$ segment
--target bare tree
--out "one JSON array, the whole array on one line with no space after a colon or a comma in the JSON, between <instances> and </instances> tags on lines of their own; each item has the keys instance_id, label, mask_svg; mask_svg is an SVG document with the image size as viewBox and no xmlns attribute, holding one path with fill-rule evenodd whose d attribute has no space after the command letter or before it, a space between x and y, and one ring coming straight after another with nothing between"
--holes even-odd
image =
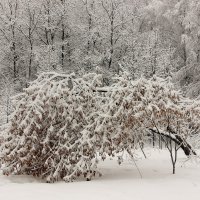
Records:
<instances>
[{"instance_id":1,"label":"bare tree","mask_svg":"<svg viewBox=\"0 0 200 200\"><path fill-rule=\"evenodd\" d=\"M13 75L14 79L16 79L18 75L18 55L17 32L18 23L19 11L19 1L17 0L12 0L14 1L8 0L4 2L0 2L0 13L2 13L0 16L0 31L3 36L5 40L10 46L11 57L12 63Z\"/></svg>"},{"instance_id":2,"label":"bare tree","mask_svg":"<svg viewBox=\"0 0 200 200\"><path fill-rule=\"evenodd\" d=\"M33 77L34 76L33 71L33 66L34 50L36 39L36 32L37 26L39 22L41 13L39 8L35 6L33 1L29 0L24 2L24 6L25 14L21 16L22 18L20 22L19 31L21 32L25 39L28 43L28 53L29 55L27 67L27 71L26 75L27 81L30 81Z\"/></svg>"}]
</instances>

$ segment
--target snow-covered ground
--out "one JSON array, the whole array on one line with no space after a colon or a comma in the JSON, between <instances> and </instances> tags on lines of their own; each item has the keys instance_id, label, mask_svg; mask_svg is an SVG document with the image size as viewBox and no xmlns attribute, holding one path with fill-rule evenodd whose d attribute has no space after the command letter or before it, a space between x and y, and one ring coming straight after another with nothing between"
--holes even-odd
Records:
<instances>
[{"instance_id":1,"label":"snow-covered ground","mask_svg":"<svg viewBox=\"0 0 200 200\"><path fill-rule=\"evenodd\" d=\"M0 200L58 200L62 199L71 200L138 200L154 199L155 200L200 200L200 166L191 162L184 164L185 156L181 153L179 156L179 160L177 164L177 173L174 175L171 174L172 169L168 152L164 150L163 151L155 150L147 150L148 159L141 158L137 161L137 165L142 173L142 179L133 161L126 158L123 164L119 166L115 160L107 160L99 164L103 176L88 182L81 180L71 183L60 182L52 184L48 184L27 176L17 176L7 177L0 175Z\"/></svg>"}]
</instances>

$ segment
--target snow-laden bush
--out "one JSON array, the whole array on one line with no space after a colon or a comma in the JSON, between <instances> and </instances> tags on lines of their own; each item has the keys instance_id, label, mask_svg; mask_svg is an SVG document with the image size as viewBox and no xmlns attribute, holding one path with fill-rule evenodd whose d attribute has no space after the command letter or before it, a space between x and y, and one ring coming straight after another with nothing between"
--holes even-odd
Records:
<instances>
[{"instance_id":1,"label":"snow-laden bush","mask_svg":"<svg viewBox=\"0 0 200 200\"><path fill-rule=\"evenodd\" d=\"M12 117L10 126L5 130L3 139L4 143L1 147L0 157L4 174L28 174L44 178L49 182L53 182L61 179L67 181L71 181L79 176L83 175L89 180L98 172L97 167L98 154L105 160L106 155L113 156L120 152L127 151L132 157L135 150L140 142L144 143L144 138L147 132L152 132L169 137L181 147L187 155L194 152L191 147L187 142L188 136L199 128L199 104L184 98L180 92L175 91L170 81L155 77L149 80L142 78L135 81L130 80L127 74L114 77L112 86L102 87L102 76L95 74L89 74L77 79L73 74L69 75L65 75L53 73L46 73L41 75L20 95L16 97L16 107Z\"/></svg>"},{"instance_id":2,"label":"snow-laden bush","mask_svg":"<svg viewBox=\"0 0 200 200\"><path fill-rule=\"evenodd\" d=\"M107 102L102 108L104 115L99 115L96 130L98 131L98 135L103 134L110 139L103 143L100 151L101 153L114 154L125 150L133 156L132 152L137 148L140 143L144 143L145 137L149 132L167 137L171 139L179 145L187 155L195 153L187 142L192 133L199 131L200 120L199 119L200 115L199 104L192 101L186 98L184 98L181 92L175 90L170 80L154 77L148 80L143 78L134 81L130 80L128 76L125 73L123 76L115 77L115 81L109 88L105 88L107 91L105 95L107 100Z\"/></svg>"},{"instance_id":3,"label":"snow-laden bush","mask_svg":"<svg viewBox=\"0 0 200 200\"><path fill-rule=\"evenodd\" d=\"M94 124L95 114L97 110L94 89L101 81L101 76L94 74L90 74L77 79L72 75L64 75L52 73L47 73L39 76L39 78L31 84L29 88L25 89L23 94L19 95L16 99L16 106L9 129L5 133L6 141L2 148L3 152L1 156L2 161L5 165L4 174L29 174L45 178L49 183L59 179L70 181L79 175L83 175L89 178L96 169L96 152L93 146L95 139L86 131L86 127Z\"/></svg>"}]
</instances>

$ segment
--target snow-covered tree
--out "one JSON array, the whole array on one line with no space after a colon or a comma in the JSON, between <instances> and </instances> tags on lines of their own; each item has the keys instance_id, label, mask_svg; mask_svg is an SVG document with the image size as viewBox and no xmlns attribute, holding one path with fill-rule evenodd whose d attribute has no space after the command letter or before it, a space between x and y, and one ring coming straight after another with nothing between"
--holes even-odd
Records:
<instances>
[{"instance_id":1,"label":"snow-covered tree","mask_svg":"<svg viewBox=\"0 0 200 200\"><path fill-rule=\"evenodd\" d=\"M5 68L6 64L11 68L10 72L12 75L12 77L16 79L18 75L19 67L20 44L18 32L17 26L18 28L19 8L19 0L9 1L10 0L6 1L0 2L0 36L1 44L4 48L4 50L0 53L4 55L2 59L3 59L3 62Z\"/></svg>"},{"instance_id":2,"label":"snow-covered tree","mask_svg":"<svg viewBox=\"0 0 200 200\"><path fill-rule=\"evenodd\" d=\"M139 147L140 143L144 143L146 135L150 133L161 135L169 138L175 142L184 151L187 156L191 154L196 154L187 141L191 134L199 130L199 102L195 103L183 97L180 92L177 92L169 81L155 77L149 80L142 78L133 82L127 73L115 77L111 86L107 87L102 87L102 76L95 74L89 74L79 78L75 78L74 74L67 75L52 73L46 73L41 75L20 95L16 97L16 107L12 117L10 125L4 132L4 143L1 147L1 152L0 156L1 162L4 166L3 170L4 174L29 174L45 178L48 182L52 182L62 179L66 181L71 181L81 175L84 175L89 180L98 172L97 167L97 156L99 153L103 160L107 156L113 156L121 152L126 151L133 157L135 149Z\"/></svg>"},{"instance_id":3,"label":"snow-covered tree","mask_svg":"<svg viewBox=\"0 0 200 200\"><path fill-rule=\"evenodd\" d=\"M11 97L15 94L14 89L14 83L13 85L12 80L9 80L9 79L5 74L1 73L0 76L0 95L0 125L7 124L9 121L12 110L12 108Z\"/></svg>"},{"instance_id":4,"label":"snow-covered tree","mask_svg":"<svg viewBox=\"0 0 200 200\"><path fill-rule=\"evenodd\" d=\"M23 12L22 12L18 21L19 25L18 30L22 35L23 40L23 45L26 46L26 50L24 54L24 59L26 70L26 83L34 79L37 71L37 68L35 60L35 50L36 44L35 44L37 41L36 32L40 18L40 9L37 1L31 0L27 0L29 1L22 1L24 7L22 8Z\"/></svg>"},{"instance_id":5,"label":"snow-covered tree","mask_svg":"<svg viewBox=\"0 0 200 200\"><path fill-rule=\"evenodd\" d=\"M53 73L47 73L39 76L37 80L32 83L29 88L25 89L24 93L16 97L17 101L15 111L12 116L11 124L6 133L5 143L0 147L3 151L1 155L1 160L5 165L4 174L29 174L45 178L49 182L53 182L60 179L67 181L71 181L78 176L83 175L89 179L95 174L96 166L96 150L94 149L95 135L91 135L89 131L95 121L96 109L95 100L93 90L99 83L100 76L92 74L87 75L82 78L75 78L73 74L69 75L61 75Z\"/></svg>"},{"instance_id":6,"label":"snow-covered tree","mask_svg":"<svg viewBox=\"0 0 200 200\"><path fill-rule=\"evenodd\" d=\"M155 77L149 80L143 78L132 82L128 77L124 76L119 78L118 81L111 86L106 94L109 101L104 107L106 115L104 120L107 122L107 126L101 125L103 134L107 131L113 130L112 133L116 133L121 138L128 137L133 134L131 137L136 138L143 138L142 135L147 131L154 131L158 134L161 134L174 137L180 144L187 155L194 152L188 152L189 150L186 142L192 131L198 129L199 123L198 117L199 115L198 106L195 106L195 109L192 108L193 102L184 98L180 92L176 91L170 81ZM139 141L136 139L132 139L132 142L127 145L133 145L133 141ZM117 148L121 148L118 143ZM127 138L125 140L127 143Z\"/></svg>"},{"instance_id":7,"label":"snow-covered tree","mask_svg":"<svg viewBox=\"0 0 200 200\"><path fill-rule=\"evenodd\" d=\"M184 15L181 16L182 22L183 31L182 36L182 41L185 45L185 53L187 62L184 68L183 68L178 72L176 77L175 78L176 81L182 86L185 91L186 95L192 97L198 97L200 93L199 82L199 73L200 51L200 35L199 37L200 30L200 26L199 21L200 17L200 5L199 1L193 0L189 1L185 0L183 0L178 3L177 4L176 9L177 13L179 13L184 10Z\"/></svg>"}]
</instances>

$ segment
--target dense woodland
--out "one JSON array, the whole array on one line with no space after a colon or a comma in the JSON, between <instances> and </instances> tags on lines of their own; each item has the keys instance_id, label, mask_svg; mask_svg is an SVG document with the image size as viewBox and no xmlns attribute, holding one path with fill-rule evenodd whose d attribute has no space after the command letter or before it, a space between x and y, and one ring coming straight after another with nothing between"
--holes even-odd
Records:
<instances>
[{"instance_id":1,"label":"dense woodland","mask_svg":"<svg viewBox=\"0 0 200 200\"><path fill-rule=\"evenodd\" d=\"M193 97L198 97L200 89L198 85L199 79L200 46L199 27L200 2L195 0L94 0L21 0L1 0L0 5L0 66L1 76L0 80L1 112L8 114L9 110L9 96L21 92L23 88L28 86L30 81L34 80L40 72L48 71L67 72L74 72L78 75L97 70L105 74L105 84L109 84L109 78L114 74L118 74L123 71L128 71L134 79L143 76L149 78L155 74L164 78L170 76L172 77L177 86L182 88L186 95Z\"/></svg>"},{"instance_id":2,"label":"dense woodland","mask_svg":"<svg viewBox=\"0 0 200 200\"><path fill-rule=\"evenodd\" d=\"M3 173L10 174L18 168L18 173L25 173L43 177L52 182L61 178L68 181L82 174L90 178L95 171L89 168L96 168L96 152L100 153L103 159L105 154L111 155L126 150L131 155L134 148L144 144L144 136L153 135L165 137L162 141L170 151L175 173L176 154L178 149L182 148L186 155L196 154L186 140L199 132L199 102L187 99L189 96L192 100L200 96L200 78L199 74L200 52L200 0L72 0L0 0L0 125L10 123L8 134L4 139L3 152L1 156L3 164L8 164L8 169ZM46 152L53 152L51 159L46 157ZM15 111L10 120L10 116L13 110ZM69 153L74 159L69 160ZM37 171L34 166L41 166ZM69 122L68 126L61 123ZM39 163L38 158L44 159ZM48 122L43 119L47 116ZM66 136L65 131L71 134ZM73 105L71 109L68 105Z\"/></svg>"}]
</instances>

